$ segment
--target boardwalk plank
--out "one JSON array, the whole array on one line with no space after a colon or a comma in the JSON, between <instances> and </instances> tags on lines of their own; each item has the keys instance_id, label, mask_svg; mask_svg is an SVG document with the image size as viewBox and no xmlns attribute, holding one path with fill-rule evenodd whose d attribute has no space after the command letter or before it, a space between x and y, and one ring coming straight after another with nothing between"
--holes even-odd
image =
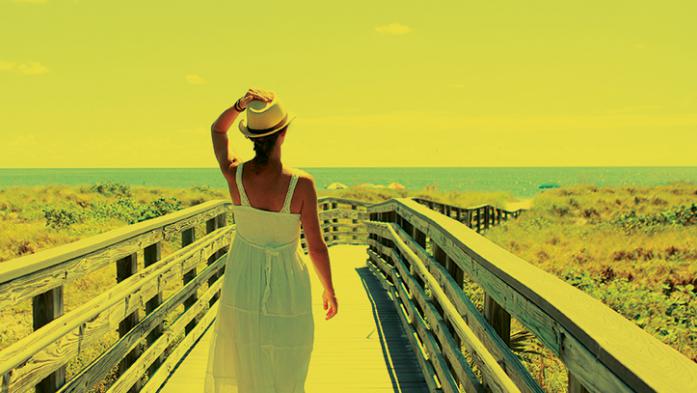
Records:
<instances>
[{"instance_id":1,"label":"boardwalk plank","mask_svg":"<svg viewBox=\"0 0 697 393\"><path fill-rule=\"evenodd\" d=\"M391 301L378 281L365 266L367 256L365 246L336 245L330 248L333 280L339 302L339 313L327 322L324 318L321 296L322 288L308 257L311 275L315 324L315 343L306 384L306 393L335 392L372 392L376 393L399 392L419 393L428 391L423 375ZM212 331L212 325L191 351L178 366L164 385L159 391L163 393L198 393L203 391L203 381Z\"/></svg>"}]
</instances>

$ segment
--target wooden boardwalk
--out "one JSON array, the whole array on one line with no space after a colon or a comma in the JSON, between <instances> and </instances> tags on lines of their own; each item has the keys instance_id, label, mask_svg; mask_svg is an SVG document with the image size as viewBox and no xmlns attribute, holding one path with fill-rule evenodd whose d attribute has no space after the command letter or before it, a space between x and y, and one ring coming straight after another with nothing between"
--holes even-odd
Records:
<instances>
[{"instance_id":1,"label":"wooden boardwalk","mask_svg":"<svg viewBox=\"0 0 697 393\"><path fill-rule=\"evenodd\" d=\"M321 298L321 285L313 269L311 274L315 322L315 343L306 386L306 393L333 392L415 392L429 392L413 351L401 325L394 304L378 281L366 267L366 246L338 245L330 247L333 279L339 300L339 314L329 321L325 321ZM159 392L166 393L186 392L193 393L203 392L203 380L210 342L212 324L205 334L174 370Z\"/></svg>"}]
</instances>

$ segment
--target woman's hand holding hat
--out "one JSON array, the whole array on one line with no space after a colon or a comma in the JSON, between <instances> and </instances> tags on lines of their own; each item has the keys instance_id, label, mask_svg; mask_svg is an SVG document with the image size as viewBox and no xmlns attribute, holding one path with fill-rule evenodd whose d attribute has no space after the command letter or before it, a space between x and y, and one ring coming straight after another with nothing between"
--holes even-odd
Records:
<instances>
[{"instance_id":1,"label":"woman's hand holding hat","mask_svg":"<svg viewBox=\"0 0 697 393\"><path fill-rule=\"evenodd\" d=\"M247 92L242 98L238 99L238 107L244 110L247 106L252 100L257 100L265 102L269 102L272 101L276 94L272 91L262 90L263 89L250 88Z\"/></svg>"}]
</instances>

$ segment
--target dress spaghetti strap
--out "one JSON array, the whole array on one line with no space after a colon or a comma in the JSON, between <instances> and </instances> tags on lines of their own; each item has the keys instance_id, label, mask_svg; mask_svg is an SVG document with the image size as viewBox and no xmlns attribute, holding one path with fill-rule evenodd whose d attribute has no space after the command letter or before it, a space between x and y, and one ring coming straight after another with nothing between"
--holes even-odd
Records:
<instances>
[{"instance_id":1,"label":"dress spaghetti strap","mask_svg":"<svg viewBox=\"0 0 697 393\"><path fill-rule=\"evenodd\" d=\"M243 166L244 162L241 162L237 169L236 174L236 182L241 201L241 205L246 206L251 206L248 199L242 183L242 174Z\"/></svg>"},{"instance_id":2,"label":"dress spaghetti strap","mask_svg":"<svg viewBox=\"0 0 697 393\"><path fill-rule=\"evenodd\" d=\"M298 178L298 174L293 174L291 178L291 179L287 193L285 198L283 207L280 212L286 213L290 213L290 206L295 187L297 183Z\"/></svg>"}]
</instances>

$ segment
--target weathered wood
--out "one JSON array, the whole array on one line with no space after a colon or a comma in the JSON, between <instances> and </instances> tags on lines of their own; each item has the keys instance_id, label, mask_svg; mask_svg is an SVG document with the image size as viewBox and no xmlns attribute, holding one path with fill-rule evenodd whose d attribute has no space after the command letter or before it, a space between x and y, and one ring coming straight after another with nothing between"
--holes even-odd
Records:
<instances>
[{"instance_id":1,"label":"weathered wood","mask_svg":"<svg viewBox=\"0 0 697 393\"><path fill-rule=\"evenodd\" d=\"M135 253L120 259L116 261L117 271L117 282L121 282L136 273L138 268L137 259L137 255ZM118 371L118 375L122 375L135 361L139 357L143 350L142 344L138 344L119 362ZM139 313L140 309L136 309L120 322L118 330L120 338L124 336L134 327L139 323ZM142 386L143 378L131 388L128 393L136 393Z\"/></svg>"},{"instance_id":2,"label":"weathered wood","mask_svg":"<svg viewBox=\"0 0 697 393\"><path fill-rule=\"evenodd\" d=\"M319 210L320 220L345 219L352 219L367 220L368 218L367 212L357 210L353 210L342 208L337 208L321 211Z\"/></svg>"},{"instance_id":3,"label":"weathered wood","mask_svg":"<svg viewBox=\"0 0 697 393\"><path fill-rule=\"evenodd\" d=\"M418 257L427 267L428 271L445 291L448 299L467 323L496 359L497 363L502 364L506 372L521 390L526 392L543 393L542 389L532 377L520 360L509 348L487 322L484 317L466 295L459 284L433 257L425 248L418 244L405 232L395 229L400 238ZM384 223L368 223L369 230L382 236L390 236ZM463 341L465 337L460 337L459 332L455 330L457 341ZM444 314L447 322L448 314ZM374 249L379 246L371 245Z\"/></svg>"},{"instance_id":4,"label":"weathered wood","mask_svg":"<svg viewBox=\"0 0 697 393\"><path fill-rule=\"evenodd\" d=\"M493 299L492 297L485 293L484 302L484 313L485 317L489 323L508 346L510 346L510 327L511 323L510 314Z\"/></svg>"},{"instance_id":5,"label":"weathered wood","mask_svg":"<svg viewBox=\"0 0 697 393\"><path fill-rule=\"evenodd\" d=\"M396 304L400 320L413 349L416 351L417 356L417 360L419 363L430 392L434 392L439 393L443 392L439 383L434 369L432 365L428 360L428 355L425 353L423 345L419 339L418 334L412 326L408 311L401 305ZM381 280L386 291L390 292L390 296L394 301L398 296L393 288L387 284L385 280Z\"/></svg>"},{"instance_id":6,"label":"weathered wood","mask_svg":"<svg viewBox=\"0 0 697 393\"><path fill-rule=\"evenodd\" d=\"M120 240L113 244L105 244L103 249L99 249L74 257L74 252L64 250L60 253L71 256L64 259L57 257L52 258L54 263L40 270L12 268L4 269L4 263L14 265L16 260L0 263L0 291L3 295L0 299L0 309L14 305L46 291L68 284L74 280L85 276L113 264L116 260L138 252L146 246L162 239L162 231L154 230L124 240ZM36 266L44 266L43 261L37 260L32 261L26 260ZM53 249L49 249L38 253L54 254ZM76 247L83 240L73 243ZM3 281L3 277L9 277L8 281ZM83 247L91 249L92 245Z\"/></svg>"},{"instance_id":7,"label":"weathered wood","mask_svg":"<svg viewBox=\"0 0 697 393\"><path fill-rule=\"evenodd\" d=\"M182 248L194 242L196 234L194 226L181 232L181 240ZM197 266L192 266L189 270L184 273L183 278L183 284L185 285L197 276ZM183 303L185 311L193 304L197 302L197 293L195 292L185 299ZM188 334L194 327L198 320L194 319L186 326L185 333Z\"/></svg>"},{"instance_id":8,"label":"weathered wood","mask_svg":"<svg viewBox=\"0 0 697 393\"><path fill-rule=\"evenodd\" d=\"M183 271L200 263L224 243L229 241L229 228L222 228L204 237L198 242L169 255L161 262L140 271L86 303L50 323L28 336L21 339L0 352L0 373L6 374L9 370L14 370L9 385L11 391L20 391L39 382L43 378L65 363L65 359L76 355L80 347L96 342L106 333L117 327L119 322L159 292L162 286L174 279L181 279Z\"/></svg>"},{"instance_id":9,"label":"weathered wood","mask_svg":"<svg viewBox=\"0 0 697 393\"><path fill-rule=\"evenodd\" d=\"M144 269L160 261L161 257L162 242L158 241L144 249ZM158 290L157 294L148 300L145 305L145 312L146 316L150 314L162 304L163 300L163 294L158 284ZM162 335L164 331L164 326L161 322L146 335L146 342L148 347ZM146 373L149 377L159 367L165 356L161 356L153 362L151 367Z\"/></svg>"},{"instance_id":10,"label":"weathered wood","mask_svg":"<svg viewBox=\"0 0 697 393\"><path fill-rule=\"evenodd\" d=\"M567 390L568 393L589 393L589 392L580 382L574 375L569 372L567 372L568 381Z\"/></svg>"},{"instance_id":11,"label":"weathered wood","mask_svg":"<svg viewBox=\"0 0 697 393\"><path fill-rule=\"evenodd\" d=\"M185 334L185 338L167 358L165 362L150 379L142 391L148 391L154 387L153 381L160 381L163 369L169 373L173 364L180 360L183 355L192 345L213 319L217 310L217 301L212 308L209 301L220 289L223 280L219 279L205 291L203 295L182 314L169 328L166 335L159 338L142 356L142 361L134 363L134 369L131 373L125 374L110 388L109 392L122 392L130 387L141 373L148 367L148 362L154 359L171 346L178 335ZM210 277L214 276L216 272L224 262L223 256L207 267L196 277L190 281L175 295L164 304L162 310L158 310L158 315L152 316L153 320L165 317L167 312L171 311L183 301L187 295L197 291ZM186 327L200 314L204 314L191 333L185 333ZM150 325L155 324L151 321Z\"/></svg>"},{"instance_id":12,"label":"weathered wood","mask_svg":"<svg viewBox=\"0 0 697 393\"><path fill-rule=\"evenodd\" d=\"M468 209L440 203L421 203L404 197L376 204L329 198L322 200L320 215L328 244L369 244L367 265L399 308L401 324L409 329L409 341L422 357L417 358L431 390L446 392L487 390L502 391L486 367L497 363L520 391L539 392L509 355L510 317L514 316L562 360L569 370L569 392L697 391L695 366L687 358L630 323L598 301L523 261L478 235L466 225L482 231L520 214L485 205ZM0 367L5 391L29 389L63 368L65 361L118 325L122 338L96 361L69 381L55 379L47 384L46 391L78 391L105 376L103 371L123 363L121 376L111 391L138 390L138 381L150 377L143 390L156 391L177 362L211 323L221 280L223 260L230 239L215 229L231 203L219 201L160 221L160 226L137 225L102 243L85 242L71 253L46 254L49 263L36 258L24 268L12 260L0 267L0 290L5 290L0 307L11 305L14 301L35 298L48 291L62 291L63 284L117 261L119 284L67 315L58 315L24 339L0 352ZM163 332L156 333L162 325L163 306L161 288L174 280L186 281L182 272L189 272L188 281L176 295L190 303L181 316ZM206 222L208 235L185 246L182 251L160 261L160 241L182 232L189 236L197 224ZM485 312L481 315L461 291L465 273L485 290ZM485 378L477 382L462 355L467 349ZM144 248L145 269L137 273L129 257ZM145 336L149 336L147 349L135 358L137 342ZM135 315L145 303L146 315L139 321ZM203 289L203 282L209 282L202 298L191 296ZM225 233L229 236L236 227L228 225ZM176 336L185 333L184 340L176 343ZM207 266L201 272L194 270L200 265ZM177 344L170 353L165 349Z\"/></svg>"},{"instance_id":13,"label":"weathered wood","mask_svg":"<svg viewBox=\"0 0 697 393\"><path fill-rule=\"evenodd\" d=\"M445 250L448 255L499 304L522 323L556 354L589 391L666 391L697 390L697 366L677 351L656 339L596 299L550 274L539 269L482 237L457 221L431 211L424 206L406 198L398 198L371 206L368 213L378 213L393 209L430 236L433 241ZM650 365L645 359L651 359Z\"/></svg>"},{"instance_id":14,"label":"weathered wood","mask_svg":"<svg viewBox=\"0 0 697 393\"><path fill-rule=\"evenodd\" d=\"M427 298L423 288L417 284L402 261L393 257L393 263L398 268L391 271L393 281L400 284L395 286L402 304L408 312L409 318L420 338L426 345L428 357L437 372L438 377L444 391L449 392L458 392L458 382L464 386L466 391L478 392L483 391L483 387L476 378L469 365L447 330L443 328L443 320ZM418 313L411 299L416 299L425 314ZM458 377L456 380L445 362L448 361ZM440 343L444 343L442 352L436 341L436 337ZM374 258L381 258L375 254ZM408 293L404 285L408 287Z\"/></svg>"},{"instance_id":15,"label":"weathered wood","mask_svg":"<svg viewBox=\"0 0 697 393\"><path fill-rule=\"evenodd\" d=\"M215 311L217 306L204 314L199 323L195 325L193 330L188 334L184 338L168 357L166 361L163 365L151 378L141 392L146 393L155 393L171 373L177 364L186 353L195 343L198 338L202 336L206 328L211 324L215 317Z\"/></svg>"},{"instance_id":16,"label":"weathered wood","mask_svg":"<svg viewBox=\"0 0 697 393\"><path fill-rule=\"evenodd\" d=\"M399 238L392 227L388 226L386 228L391 235L393 241L399 249L399 253L409 260L414 269L428 285L432 295L447 315L447 319L451 321L471 354L477 363L493 391L498 392L516 392L520 390L505 372L483 343L481 342L454 307L447 299L447 295L423 263ZM389 249L390 256L395 262L395 249ZM403 271L399 274L403 278L410 276L410 272ZM445 328L439 332L444 335L450 335ZM431 301L422 298L420 302L424 304ZM412 295L418 298L418 291L412 291ZM377 245L378 248L385 247L381 245Z\"/></svg>"},{"instance_id":17,"label":"weathered wood","mask_svg":"<svg viewBox=\"0 0 697 393\"><path fill-rule=\"evenodd\" d=\"M106 352L74 378L63 393L76 393L84 391L106 376L110 369L110 365L123 357L127 350L138 342L140 338L150 330L160 325L167 315L181 305L185 297L196 291L209 276L213 274L222 262L218 259L213 267L203 271L200 276L191 281L178 292L169 298L152 313L148 315L132 330L125 335ZM119 376L118 380L110 387L110 391L126 392L132 388L151 367L151 363L164 356L165 351L184 330L184 324L190 321L196 313L206 309L205 301L199 300L196 305L184 312L168 329L167 334L159 337L141 355L126 372ZM207 294L215 292L221 283L217 282L212 289L206 292L203 299L208 299Z\"/></svg>"},{"instance_id":18,"label":"weathered wood","mask_svg":"<svg viewBox=\"0 0 697 393\"><path fill-rule=\"evenodd\" d=\"M329 322L319 317L321 313L316 314L314 347L310 369L305 382L305 388L308 393L321 392L333 393L346 392L393 392L428 393L429 390L409 339L405 333L393 299L381 286L382 282L370 274L370 267L366 266L365 246L333 246L329 251L333 264L332 271L336 287L342 289L340 293L343 310ZM163 393L175 393L201 391L204 384L205 371L211 348L214 329L212 324L195 345L177 365L158 392ZM313 293L321 293L321 284L315 275L310 275ZM321 309L321 298L313 297L313 307L316 313Z\"/></svg>"},{"instance_id":19,"label":"weathered wood","mask_svg":"<svg viewBox=\"0 0 697 393\"><path fill-rule=\"evenodd\" d=\"M206 233L209 233L213 231L218 228L219 222L221 216L217 216L206 221ZM208 258L207 264L209 265L215 262L221 255L220 251L219 249ZM210 277L208 281L208 285L210 286L221 276L217 273L221 272L219 271ZM213 297L211 297L209 306L213 304L218 298L217 292Z\"/></svg>"},{"instance_id":20,"label":"weathered wood","mask_svg":"<svg viewBox=\"0 0 697 393\"><path fill-rule=\"evenodd\" d=\"M63 315L64 311L63 287L59 286L51 289L39 295L33 297L32 307L33 305L33 325L34 331L38 330ZM51 393L56 392L59 388L65 384L66 372L65 366L61 366L51 373L35 385L36 393ZM3 383L3 391L9 385L10 381L6 380ZM9 374L3 373L7 379Z\"/></svg>"},{"instance_id":21,"label":"weathered wood","mask_svg":"<svg viewBox=\"0 0 697 393\"><path fill-rule=\"evenodd\" d=\"M191 282L201 275L194 269L204 261L208 265L226 254L230 239L212 229L224 226L231 205L230 201L212 201L161 217L121 228L67 245L6 262L0 266L0 288L5 295L0 300L0 308L28 298L40 299L45 292L60 293L63 285L113 263L117 263L117 284L89 302L7 348L0 353L0 363L5 391L21 390L54 373L59 379L47 382L47 391L54 391L63 386L62 391L81 391L105 375L105 371L120 363L120 375L137 376L129 381L127 389L138 390L140 382L152 376L171 356L165 349L152 355L154 345L174 333L165 329L161 317L163 306L162 288L174 279ZM364 244L367 237L364 222L368 217L367 209L368 203L337 198L320 198L327 205L322 218L330 220L329 244ZM110 330L118 327L121 339L89 367L82 370L66 386L64 376L60 378L65 360L78 354L83 346L92 344ZM202 309L192 309L202 303L194 291L186 293L185 315L195 315L185 320L191 330L202 313ZM162 241L182 233L182 249L161 260ZM218 270L208 277L209 289L217 287L218 293L204 299L212 305L219 294L219 280L224 272L223 264L216 264ZM206 222L206 230L215 236L197 240L193 237L196 225ZM136 254L142 249L144 257L144 271L137 272ZM147 352L137 343L143 338L147 339ZM142 370L134 365L145 364L150 371ZM141 319L137 311L144 306L145 314ZM227 235L235 228L228 226ZM147 280L138 285L135 280ZM144 360L145 353L151 356ZM175 350L180 350L181 342Z\"/></svg>"},{"instance_id":22,"label":"weathered wood","mask_svg":"<svg viewBox=\"0 0 697 393\"><path fill-rule=\"evenodd\" d=\"M166 227L168 233L176 233L178 227L180 231L205 220L210 215L216 215L228 209L231 204L229 201L213 200L160 217L122 227L70 243L4 262L0 266L0 290L6 294L6 284L21 277L26 277L43 270L78 258L83 258L94 252L104 252L106 247L112 248L121 243L148 233L162 231ZM106 258L105 264L130 254L134 251L130 249ZM7 305L3 302L12 303L21 299L14 297L7 301L9 294L0 299L0 307ZM184 220L188 220L186 225L180 223ZM149 241L149 245L160 239ZM34 284L38 286L38 278ZM196 220L189 220L193 216ZM140 246L136 251L144 247ZM78 277L70 277L74 279Z\"/></svg>"}]
</instances>

